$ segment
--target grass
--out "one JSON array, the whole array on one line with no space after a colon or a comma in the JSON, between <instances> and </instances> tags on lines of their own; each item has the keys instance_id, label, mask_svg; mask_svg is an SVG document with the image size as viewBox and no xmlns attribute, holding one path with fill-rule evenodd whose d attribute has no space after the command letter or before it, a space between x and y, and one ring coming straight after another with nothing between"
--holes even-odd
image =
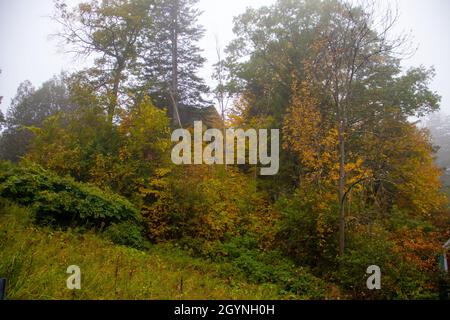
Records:
<instances>
[{"instance_id":1,"label":"grass","mask_svg":"<svg viewBox=\"0 0 450 320\"><path fill-rule=\"evenodd\" d=\"M219 275L219 265L191 257L179 249L166 245L155 245L145 252L126 247L117 246L93 233L80 233L73 231L58 231L48 228L41 228L34 225L29 210L7 203L0 208L0 276L8 279L7 299L29 299L34 300L69 299L110 300L193 299L248 299L252 300L267 299L280 299L287 298L276 294L280 291L272 284L259 285L247 283L240 278L224 278ZM66 270L69 265L78 265L81 269L81 290L72 291L67 289L66 284L67 277Z\"/></svg>"}]
</instances>

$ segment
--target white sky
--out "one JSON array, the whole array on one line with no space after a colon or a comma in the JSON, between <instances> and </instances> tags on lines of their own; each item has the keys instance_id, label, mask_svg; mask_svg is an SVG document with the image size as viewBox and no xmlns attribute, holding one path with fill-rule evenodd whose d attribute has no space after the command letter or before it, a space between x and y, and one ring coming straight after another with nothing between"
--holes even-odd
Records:
<instances>
[{"instance_id":1,"label":"white sky","mask_svg":"<svg viewBox=\"0 0 450 320\"><path fill-rule=\"evenodd\" d=\"M53 0L0 0L0 68L2 72L0 76L0 95L5 96L0 108L5 111L14 95L19 84L25 80L29 80L37 87L45 81L64 70L72 71L79 67L80 63L75 63L70 58L59 52L55 40L49 40L48 35L55 32L58 28L48 17L53 11ZM412 32L419 49L414 57L405 62L405 66L434 66L437 74L432 86L443 98L442 103L442 109L450 115L450 0L398 0L401 16L399 23L399 29ZM232 22L233 17L243 12L247 6L256 7L273 3L276 0L200 0L200 7L204 12L200 21L207 29L206 35L200 44L208 61L201 75L205 78L207 83L211 82L212 65L216 59L216 37L218 37L221 46L225 47L228 42L233 39ZM70 0L71 4L78 0Z\"/></svg>"}]
</instances>

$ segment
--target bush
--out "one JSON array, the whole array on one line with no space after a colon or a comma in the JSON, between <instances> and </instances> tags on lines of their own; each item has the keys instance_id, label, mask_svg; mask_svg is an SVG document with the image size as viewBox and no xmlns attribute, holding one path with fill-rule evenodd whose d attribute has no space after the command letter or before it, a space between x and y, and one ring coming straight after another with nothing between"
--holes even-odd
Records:
<instances>
[{"instance_id":1,"label":"bush","mask_svg":"<svg viewBox=\"0 0 450 320\"><path fill-rule=\"evenodd\" d=\"M37 222L48 223L53 225L72 226L102 227L125 221L136 223L140 221L139 211L129 202L125 198L105 192L96 187L90 185L79 183L68 177L62 178L51 172L43 169L38 165L29 163L16 166L5 162L0 164L0 196L21 205L30 206L36 215Z\"/></svg>"},{"instance_id":2,"label":"bush","mask_svg":"<svg viewBox=\"0 0 450 320\"><path fill-rule=\"evenodd\" d=\"M213 242L219 240L223 240L226 234L240 235L248 230L258 230L261 236L264 237L264 231L273 223L269 205L265 196L255 191L255 186L252 180L241 174L237 169L230 167L226 170L222 167L196 166L176 168L173 172L153 181L148 191L149 205L143 209L143 215L147 224L147 234L150 239L157 241L172 239L194 238Z\"/></svg>"},{"instance_id":3,"label":"bush","mask_svg":"<svg viewBox=\"0 0 450 320\"><path fill-rule=\"evenodd\" d=\"M123 222L118 224L113 224L107 228L104 234L108 238L114 243L120 245L131 247L138 249L144 249L148 246L143 236L143 227L138 225L127 222Z\"/></svg>"},{"instance_id":4,"label":"bush","mask_svg":"<svg viewBox=\"0 0 450 320\"><path fill-rule=\"evenodd\" d=\"M147 179L153 177L157 169L171 165L170 156L170 150L172 143L170 139L170 124L165 111L157 108L146 98L127 112L123 111L118 114L120 118L118 125L111 125L101 107L82 107L74 113L66 113L47 119L39 129L33 128L34 138L31 144L26 158L62 176L70 175L78 181L91 183L104 190L110 190L127 198L137 206L141 205L140 190L147 185Z\"/></svg>"},{"instance_id":5,"label":"bush","mask_svg":"<svg viewBox=\"0 0 450 320\"><path fill-rule=\"evenodd\" d=\"M321 205L320 199L312 192L302 192L298 191L294 196L286 197L280 197L275 204L276 209L280 212L280 217L277 227L277 236L278 244L281 250L298 264L313 266L316 271L334 269L336 265L335 257L337 256L337 251L338 245L336 236L338 223L337 218L338 216L336 208L332 202Z\"/></svg>"},{"instance_id":6,"label":"bush","mask_svg":"<svg viewBox=\"0 0 450 320\"><path fill-rule=\"evenodd\" d=\"M260 244L256 237L249 235L242 236L231 236L224 242L217 242L211 247L211 242L204 242L203 254L215 261L220 263L222 276L233 277L239 275L248 281L258 284L275 284L280 290L279 294L307 298L320 299L325 297L327 286L325 282L311 274L308 270L297 266L280 252L276 250L264 250L260 248ZM200 252L199 246L202 245L197 241L189 243L194 247L194 252Z\"/></svg>"},{"instance_id":7,"label":"bush","mask_svg":"<svg viewBox=\"0 0 450 320\"><path fill-rule=\"evenodd\" d=\"M437 299L437 281L432 270L421 270L420 265L414 256L412 250L407 249L407 253L403 252L403 247L408 248L409 244L407 238L401 243L393 242L392 237L382 226L375 224L371 227L370 233L364 232L354 232L348 237L346 254L339 259L340 268L336 273L336 282L354 299L423 299ZM366 283L369 276L366 272L367 268L372 265L380 266L381 272L381 290L368 290ZM420 245L419 239L413 239L415 247ZM431 253L422 253L426 256Z\"/></svg>"}]
</instances>

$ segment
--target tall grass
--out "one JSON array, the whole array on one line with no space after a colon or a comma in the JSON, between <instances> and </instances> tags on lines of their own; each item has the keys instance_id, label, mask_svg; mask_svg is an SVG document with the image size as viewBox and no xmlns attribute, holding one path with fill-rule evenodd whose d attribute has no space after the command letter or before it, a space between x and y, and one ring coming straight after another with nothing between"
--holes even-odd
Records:
<instances>
[{"instance_id":1,"label":"tall grass","mask_svg":"<svg viewBox=\"0 0 450 320\"><path fill-rule=\"evenodd\" d=\"M146 252L115 245L93 233L79 233L73 230L58 231L48 228L39 228L33 225L30 211L11 204L0 204L0 277L8 278L7 299L93 299L97 300L124 299L235 299L274 299L285 298L276 294L278 290L271 285L259 285L249 284L237 278L221 278L218 273L219 265L193 258L178 249L165 245L154 245ZM66 270L69 265L78 265L81 269L81 290L72 291L67 289L66 284L67 277Z\"/></svg>"}]
</instances>

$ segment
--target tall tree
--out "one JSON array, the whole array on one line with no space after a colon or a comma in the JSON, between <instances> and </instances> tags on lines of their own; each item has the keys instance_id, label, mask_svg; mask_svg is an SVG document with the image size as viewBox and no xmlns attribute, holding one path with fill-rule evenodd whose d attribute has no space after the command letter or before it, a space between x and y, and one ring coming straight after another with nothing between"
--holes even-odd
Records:
<instances>
[{"instance_id":1,"label":"tall tree","mask_svg":"<svg viewBox=\"0 0 450 320\"><path fill-rule=\"evenodd\" d=\"M170 111L174 125L181 126L180 113L180 108L205 106L207 102L202 95L208 92L208 88L198 74L199 70L205 62L197 43L204 36L204 28L198 24L198 19L201 13L196 6L199 0L159 0L151 7L152 25L146 29L146 35L142 40L141 46L142 50L141 59L143 70L139 70L142 85L146 88L156 105L163 107L170 107Z\"/></svg>"},{"instance_id":2,"label":"tall tree","mask_svg":"<svg viewBox=\"0 0 450 320\"><path fill-rule=\"evenodd\" d=\"M56 1L56 7L57 11L53 18L62 26L62 31L56 35L63 40L63 44L70 46L69 52L73 52L79 56L94 56L96 66L89 71L90 80L95 82L98 90L104 89L109 101L105 107L110 122L113 121L119 102L120 93L123 93L122 86L127 79L129 69L137 59L137 44L144 28L150 25L149 11L151 0L117 0L103 1L93 0L79 4L75 9L69 8L63 1Z\"/></svg>"},{"instance_id":3,"label":"tall tree","mask_svg":"<svg viewBox=\"0 0 450 320\"><path fill-rule=\"evenodd\" d=\"M344 253L345 243L345 203L347 191L347 175L346 171L348 151L347 144L351 133L362 119L360 115L366 111L360 107L368 107L359 103L357 93L358 83L363 83L380 72L380 64L388 64L396 59L407 44L407 36L391 37L392 30L398 18L398 14L395 10L387 9L381 16L375 11L374 3L367 1L355 6L346 2L337 2L329 1L324 9L325 24L319 23L316 29L316 38L312 46L311 65L306 64L306 69L321 92L329 98L329 102L333 107L334 114L332 118L338 130L339 160L339 183L338 187L339 201L339 252L342 257Z\"/></svg>"},{"instance_id":4,"label":"tall tree","mask_svg":"<svg viewBox=\"0 0 450 320\"><path fill-rule=\"evenodd\" d=\"M305 78L304 66L303 62L308 56L308 49L313 41L315 29L322 17L324 2L318 1L278 0L273 5L261 7L257 9L250 8L234 19L234 32L236 37L227 47L225 51L227 55L225 64L229 77L226 84L232 93L239 96L241 103L238 108L245 107L238 112L242 113L245 124L251 123L253 119L262 117L272 120L267 123L267 127L282 128L284 117L291 103L293 97L292 90L295 81L302 82ZM287 192L292 192L299 183L300 166L296 161L296 155L287 151L280 154L280 171L278 175L266 179L265 185L276 198L281 194Z\"/></svg>"},{"instance_id":5,"label":"tall tree","mask_svg":"<svg viewBox=\"0 0 450 320\"><path fill-rule=\"evenodd\" d=\"M336 202L339 209L339 250L342 256L345 246L345 201L353 186L356 175L350 172L365 159L361 141L364 133L372 132L388 119L394 119L399 123L407 122L408 116L421 116L439 107L439 97L427 88L434 71L421 68L413 69L402 75L400 61L402 45L408 43L406 36L391 37L390 33L397 19L396 10L389 10L381 14L375 12L373 2L364 2L360 5L352 5L347 2L335 0L321 1L279 0L273 5L256 10L250 9L235 20L235 31L237 37L228 48L228 66L233 80L247 107L245 117L247 122L256 117L273 116L275 126L280 127L288 109L292 120L302 119L302 112L291 109L308 107L318 114L321 130L336 132L338 178L336 182ZM296 171L287 173L300 176L308 164L287 155L286 160L280 159L284 168L292 167ZM292 143L301 132L288 125L282 133L292 135L282 140ZM296 93L295 87L308 89L317 105L313 108L307 95ZM303 151L305 146L293 144L287 151L311 156ZM383 172L381 168L374 179L381 179ZM307 124L299 122L295 127L300 128ZM279 183L293 180L285 177Z\"/></svg>"},{"instance_id":6,"label":"tall tree","mask_svg":"<svg viewBox=\"0 0 450 320\"><path fill-rule=\"evenodd\" d=\"M272 5L254 9L250 8L244 13L235 18L233 31L237 37L226 47L226 66L230 74L229 81L237 94L244 95L249 102L249 116L272 116L275 121L275 126L280 127L283 121L284 114L289 106L292 96L292 88L294 80L303 81L303 61L308 55L308 49L314 38L315 29L322 16L324 3L319 1L279 0Z\"/></svg>"}]
</instances>

